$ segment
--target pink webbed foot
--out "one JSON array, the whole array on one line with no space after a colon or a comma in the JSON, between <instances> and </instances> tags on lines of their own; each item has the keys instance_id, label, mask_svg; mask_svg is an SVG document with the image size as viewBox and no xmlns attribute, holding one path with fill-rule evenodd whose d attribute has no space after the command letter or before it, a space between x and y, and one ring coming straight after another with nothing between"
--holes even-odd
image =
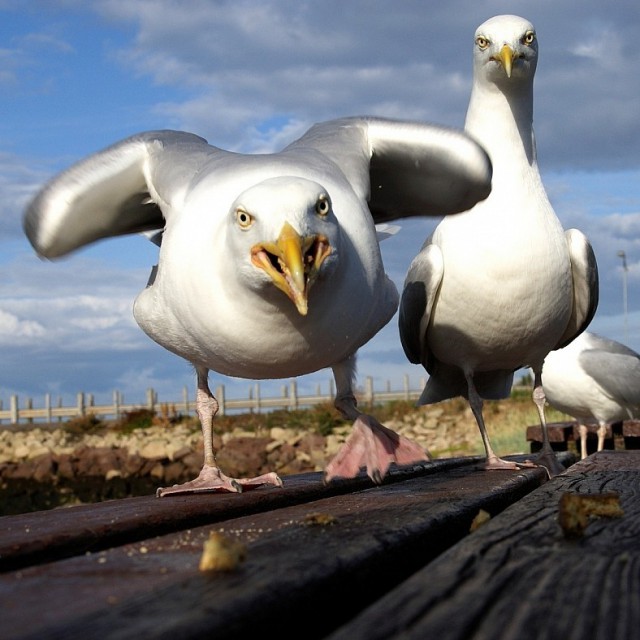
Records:
<instances>
[{"instance_id":1,"label":"pink webbed foot","mask_svg":"<svg viewBox=\"0 0 640 640\"><path fill-rule=\"evenodd\" d=\"M418 444L382 425L370 416L362 414L355 420L350 436L336 455L325 468L325 483L337 477L354 478L359 472L360 468L366 467L368 476L377 484L381 483L391 463L394 462L400 465L430 460L431 456Z\"/></svg>"},{"instance_id":2,"label":"pink webbed foot","mask_svg":"<svg viewBox=\"0 0 640 640\"><path fill-rule=\"evenodd\" d=\"M197 478L191 481L182 484L164 488L158 488L156 493L157 497L195 493L216 492L229 492L240 493L244 490L250 490L266 484L282 487L283 483L277 474L273 472L252 478L231 478L223 473L218 467L205 464Z\"/></svg>"}]
</instances>

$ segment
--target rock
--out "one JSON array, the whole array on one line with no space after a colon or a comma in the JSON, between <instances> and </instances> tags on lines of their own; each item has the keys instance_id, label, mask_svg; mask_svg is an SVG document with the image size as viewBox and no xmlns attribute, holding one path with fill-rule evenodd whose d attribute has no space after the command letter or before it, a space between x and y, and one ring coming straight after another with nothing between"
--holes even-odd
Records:
<instances>
[{"instance_id":1,"label":"rock","mask_svg":"<svg viewBox=\"0 0 640 640\"><path fill-rule=\"evenodd\" d=\"M41 445L37 445L30 448L29 452L26 459L31 459L35 460L41 457L51 453L49 448L45 446Z\"/></svg>"},{"instance_id":2,"label":"rock","mask_svg":"<svg viewBox=\"0 0 640 640\"><path fill-rule=\"evenodd\" d=\"M154 460L159 460L170 457L169 455L167 442L157 439L148 442L140 448L139 455L144 458Z\"/></svg>"},{"instance_id":3,"label":"rock","mask_svg":"<svg viewBox=\"0 0 640 640\"><path fill-rule=\"evenodd\" d=\"M52 453L48 452L41 455L37 458L32 459L33 463L32 479L36 482L43 483L49 483L53 482L54 476L54 465Z\"/></svg>"},{"instance_id":4,"label":"rock","mask_svg":"<svg viewBox=\"0 0 640 640\"><path fill-rule=\"evenodd\" d=\"M25 444L21 444L14 447L13 454L16 459L24 459L28 457L30 451L30 447Z\"/></svg>"},{"instance_id":5,"label":"rock","mask_svg":"<svg viewBox=\"0 0 640 640\"><path fill-rule=\"evenodd\" d=\"M183 446L176 449L173 453L172 457L169 458L172 460L177 461L181 460L187 456L192 452L192 448L188 446Z\"/></svg>"},{"instance_id":6,"label":"rock","mask_svg":"<svg viewBox=\"0 0 640 640\"><path fill-rule=\"evenodd\" d=\"M127 456L124 462L123 467L124 476L128 477L132 476L139 475L144 463L144 459L136 453Z\"/></svg>"},{"instance_id":7,"label":"rock","mask_svg":"<svg viewBox=\"0 0 640 640\"><path fill-rule=\"evenodd\" d=\"M153 478L159 481L163 479L165 475L164 467L159 461L149 470L149 475Z\"/></svg>"},{"instance_id":8,"label":"rock","mask_svg":"<svg viewBox=\"0 0 640 640\"><path fill-rule=\"evenodd\" d=\"M171 486L174 484L179 484L187 480L191 480L192 476L185 477L185 466L178 462L172 462L165 467L164 468L164 474L162 482L166 486Z\"/></svg>"},{"instance_id":9,"label":"rock","mask_svg":"<svg viewBox=\"0 0 640 640\"><path fill-rule=\"evenodd\" d=\"M267 457L265 448L270 439L262 437L241 436L228 439L226 443L217 454L218 463L228 476L245 477L259 475L268 471L266 463Z\"/></svg>"},{"instance_id":10,"label":"rock","mask_svg":"<svg viewBox=\"0 0 640 640\"><path fill-rule=\"evenodd\" d=\"M199 454L192 451L181 459L181 462L184 466L185 472L191 479L198 475L202 467L203 463L203 456Z\"/></svg>"}]
</instances>

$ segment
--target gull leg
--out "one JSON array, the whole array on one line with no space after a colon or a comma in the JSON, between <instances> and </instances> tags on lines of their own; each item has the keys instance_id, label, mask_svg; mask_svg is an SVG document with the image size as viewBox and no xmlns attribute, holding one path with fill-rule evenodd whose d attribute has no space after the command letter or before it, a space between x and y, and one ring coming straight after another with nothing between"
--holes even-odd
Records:
<instances>
[{"instance_id":1,"label":"gull leg","mask_svg":"<svg viewBox=\"0 0 640 640\"><path fill-rule=\"evenodd\" d=\"M201 422L204 444L204 465L198 477L192 481L166 488L159 488L156 493L158 497L180 494L208 492L234 492L239 493L246 489L252 489L265 484L271 484L277 486L282 486L282 481L274 472L251 478L232 478L224 474L217 466L213 446L213 420L219 408L219 404L211 392L208 385L208 370L204 368L197 368L197 386L196 411Z\"/></svg>"},{"instance_id":2,"label":"gull leg","mask_svg":"<svg viewBox=\"0 0 640 640\"><path fill-rule=\"evenodd\" d=\"M583 424L579 424L580 445L581 451L581 459L585 459L587 456L587 446L588 430L587 426Z\"/></svg>"},{"instance_id":3,"label":"gull leg","mask_svg":"<svg viewBox=\"0 0 640 640\"><path fill-rule=\"evenodd\" d=\"M382 425L374 418L359 411L355 397L352 390L355 373L355 355L333 368L336 385L336 393L335 406L345 418L354 421L350 436L325 469L325 483L337 477L351 478L356 476L362 467L366 467L368 476L376 483L381 483L392 462L402 465L431 459L429 453L420 445Z\"/></svg>"},{"instance_id":4,"label":"gull leg","mask_svg":"<svg viewBox=\"0 0 640 640\"><path fill-rule=\"evenodd\" d=\"M517 469L518 465L514 462L504 460L496 455L492 447L484 421L482 412L483 406L483 400L477 392L473 379L473 375L469 372L465 372L468 389L468 401L479 428L485 449L486 453L486 458L485 469L492 470L510 470Z\"/></svg>"},{"instance_id":5,"label":"gull leg","mask_svg":"<svg viewBox=\"0 0 640 640\"><path fill-rule=\"evenodd\" d=\"M602 451L604 448L604 444L606 433L606 422L600 420L598 427L597 434L598 436L597 451Z\"/></svg>"},{"instance_id":6,"label":"gull leg","mask_svg":"<svg viewBox=\"0 0 640 640\"><path fill-rule=\"evenodd\" d=\"M534 460L535 463L546 468L550 477L552 477L564 471L564 467L559 463L549 441L548 432L544 408L546 401L541 378L541 366L534 369L534 386L532 398L536 406L541 424L543 440L542 448Z\"/></svg>"}]
</instances>

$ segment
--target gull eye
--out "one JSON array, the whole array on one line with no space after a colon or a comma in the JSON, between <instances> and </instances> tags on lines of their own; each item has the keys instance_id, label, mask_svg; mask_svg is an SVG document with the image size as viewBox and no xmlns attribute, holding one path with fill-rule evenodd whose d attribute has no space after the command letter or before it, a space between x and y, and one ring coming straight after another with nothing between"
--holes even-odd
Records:
<instances>
[{"instance_id":1,"label":"gull eye","mask_svg":"<svg viewBox=\"0 0 640 640\"><path fill-rule=\"evenodd\" d=\"M251 227L253 223L254 219L248 212L240 208L236 210L236 219L239 226L243 229L247 229Z\"/></svg>"},{"instance_id":2,"label":"gull eye","mask_svg":"<svg viewBox=\"0 0 640 640\"><path fill-rule=\"evenodd\" d=\"M528 31L524 36L522 42L526 45L532 45L535 40L535 32L533 31Z\"/></svg>"},{"instance_id":3,"label":"gull eye","mask_svg":"<svg viewBox=\"0 0 640 640\"><path fill-rule=\"evenodd\" d=\"M328 215L331 209L331 205L329 200L326 195L321 195L318 199L315 205L315 210L318 215L324 217Z\"/></svg>"},{"instance_id":4,"label":"gull eye","mask_svg":"<svg viewBox=\"0 0 640 640\"><path fill-rule=\"evenodd\" d=\"M488 47L490 43L488 39L483 36L478 36L475 41L477 46L482 50L484 50Z\"/></svg>"}]
</instances>

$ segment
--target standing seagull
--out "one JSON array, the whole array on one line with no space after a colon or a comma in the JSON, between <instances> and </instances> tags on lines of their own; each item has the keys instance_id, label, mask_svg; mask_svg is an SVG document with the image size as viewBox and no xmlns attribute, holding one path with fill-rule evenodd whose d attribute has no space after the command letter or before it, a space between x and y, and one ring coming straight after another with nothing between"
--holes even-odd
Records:
<instances>
[{"instance_id":1,"label":"standing seagull","mask_svg":"<svg viewBox=\"0 0 640 640\"><path fill-rule=\"evenodd\" d=\"M587 457L587 424L598 424L598 439L597 450L603 450L607 423L640 417L640 355L618 342L585 331L566 347L550 352L545 359L542 374L543 387L548 402L557 409L570 415L578 422L581 442L581 458Z\"/></svg>"},{"instance_id":2,"label":"standing seagull","mask_svg":"<svg viewBox=\"0 0 640 640\"><path fill-rule=\"evenodd\" d=\"M208 385L208 371L251 379L295 377L331 366L336 382L336 407L354 423L352 434L326 470L326 478L355 476L363 465L374 481L381 481L391 462L406 463L429 458L423 448L391 431L357 409L354 394L356 352L389 321L397 309L398 292L384 272L374 223L404 216L455 213L466 209L490 191L491 165L485 152L462 132L424 124L369 118L347 118L318 124L279 153L258 155L235 154L212 146L198 136L183 132L161 131L138 134L85 159L50 181L29 205L24 220L26 234L39 254L52 259L103 237L163 229L158 263L147 286L135 300L134 315L141 328L156 342L194 364L197 376L196 408L203 429L205 461L198 478L186 484L159 490L159 494L205 491L235 491L265 483L282 484L274 473L256 478L229 478L217 467L212 441L212 423L219 406Z\"/></svg>"},{"instance_id":3,"label":"standing seagull","mask_svg":"<svg viewBox=\"0 0 640 640\"><path fill-rule=\"evenodd\" d=\"M430 376L418 403L429 404L460 395L467 398L480 429L487 456L486 469L514 468L515 464L501 459L492 450L482 414L483 400L509 397L515 369L530 365L535 375L533 396L542 424L544 441L540 459L553 474L561 470L548 441L541 378L543 359L550 350L563 346L585 329L596 311L598 292L596 260L587 238L575 229L564 231L549 202L538 170L533 129L533 83L538 51L535 29L527 19L505 14L486 21L475 32L473 85L464 130L486 148L494 167L491 196L458 216L445 218L434 230L409 268L400 305L399 326L404 351L411 362L423 364Z\"/></svg>"}]
</instances>

